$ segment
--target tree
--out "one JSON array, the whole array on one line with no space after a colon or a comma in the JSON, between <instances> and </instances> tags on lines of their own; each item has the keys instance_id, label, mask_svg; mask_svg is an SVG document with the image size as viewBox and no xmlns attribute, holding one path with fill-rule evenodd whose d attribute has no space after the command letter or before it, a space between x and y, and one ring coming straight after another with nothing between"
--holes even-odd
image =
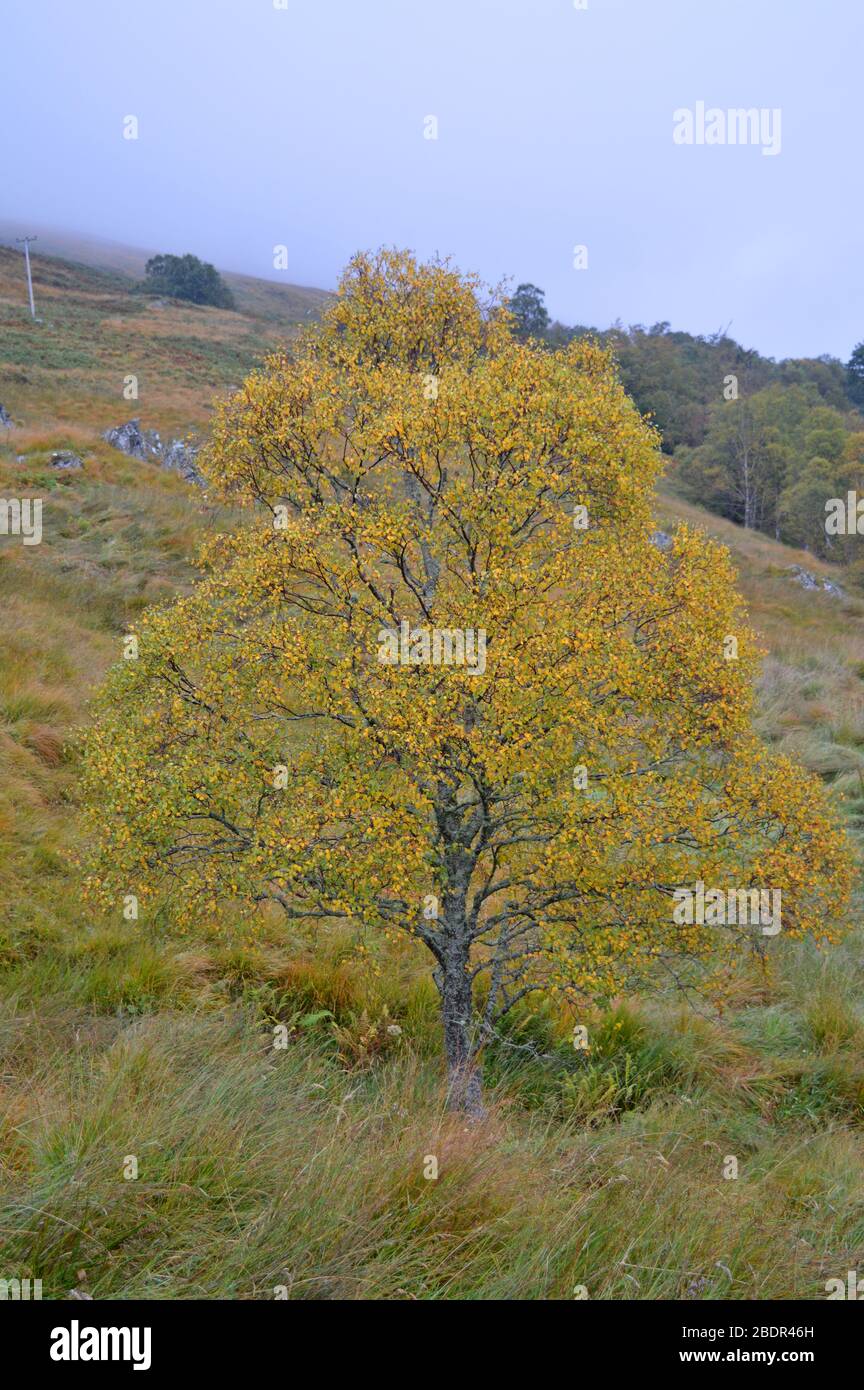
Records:
<instances>
[{"instance_id":1,"label":"tree","mask_svg":"<svg viewBox=\"0 0 864 1390\"><path fill-rule=\"evenodd\" d=\"M451 1104L481 1110L479 1055L506 1013L534 991L553 991L571 1004L716 960L741 937L675 921L673 893L698 881L782 889L784 929L800 935L842 906L848 878L846 851L819 784L784 760L772 760L750 732L754 640L741 620L726 552L684 529L669 557L651 545L650 500L660 461L655 439L622 390L607 352L583 341L555 353L513 340L509 316L469 276L392 251L353 259L324 321L254 375L219 414L206 467L220 497L253 508L248 524L206 546L198 589L144 616L136 630L137 659L118 662L99 697L85 753L84 787L94 850L90 886L113 911L131 893L147 908L161 893L182 920L206 920L221 899L252 913L274 903L296 930L316 934L343 922L373 941L404 932L428 952L440 995Z\"/></svg>"},{"instance_id":2,"label":"tree","mask_svg":"<svg viewBox=\"0 0 864 1390\"><path fill-rule=\"evenodd\" d=\"M517 336L524 340L531 338L543 338L549 326L549 315L544 302L545 296L544 291L530 283L524 283L519 285L509 302L509 309L514 321L514 330Z\"/></svg>"},{"instance_id":3,"label":"tree","mask_svg":"<svg viewBox=\"0 0 864 1390\"><path fill-rule=\"evenodd\" d=\"M706 442L695 450L682 450L679 459L680 476L691 496L747 528L770 529L776 521L776 503L782 484L785 459L778 449L776 435L766 425L758 408L757 396L719 403L712 408Z\"/></svg>"},{"instance_id":4,"label":"tree","mask_svg":"<svg viewBox=\"0 0 864 1390\"><path fill-rule=\"evenodd\" d=\"M854 348L846 367L847 392L850 400L860 409L864 409L864 340Z\"/></svg>"},{"instance_id":5,"label":"tree","mask_svg":"<svg viewBox=\"0 0 864 1390\"><path fill-rule=\"evenodd\" d=\"M164 253L152 258L146 262L143 288L145 292L179 298L201 305L208 305L228 309L235 307L232 293L214 266L188 253L179 257Z\"/></svg>"}]
</instances>

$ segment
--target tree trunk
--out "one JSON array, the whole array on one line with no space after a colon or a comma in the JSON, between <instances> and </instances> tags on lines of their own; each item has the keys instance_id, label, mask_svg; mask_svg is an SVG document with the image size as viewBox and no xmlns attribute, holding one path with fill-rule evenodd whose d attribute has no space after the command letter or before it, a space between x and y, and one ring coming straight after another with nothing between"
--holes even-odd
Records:
<instances>
[{"instance_id":1,"label":"tree trunk","mask_svg":"<svg viewBox=\"0 0 864 1390\"><path fill-rule=\"evenodd\" d=\"M448 1069L448 1109L465 1111L474 1120L483 1118L486 1112L483 1105L481 1072L474 1052L472 1036L472 983L467 972L468 960L467 950L459 950L459 943L451 943L443 968L441 986L443 1030Z\"/></svg>"},{"instance_id":2,"label":"tree trunk","mask_svg":"<svg viewBox=\"0 0 864 1390\"><path fill-rule=\"evenodd\" d=\"M472 979L470 973L471 939L468 916L468 894L475 858L468 846L470 835L465 831L465 810L459 805L455 790L447 787L436 812L445 847L444 860L446 875L443 896L443 924L437 981L441 996L444 1039L448 1070L448 1109L462 1111L475 1121L485 1115L482 1098L482 1080L477 1058Z\"/></svg>"}]
</instances>

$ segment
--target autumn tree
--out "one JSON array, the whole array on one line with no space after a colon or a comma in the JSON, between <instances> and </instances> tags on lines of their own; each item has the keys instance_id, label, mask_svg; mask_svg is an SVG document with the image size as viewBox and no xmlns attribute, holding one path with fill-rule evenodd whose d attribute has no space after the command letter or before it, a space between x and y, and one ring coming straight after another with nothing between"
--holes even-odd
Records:
<instances>
[{"instance_id":1,"label":"autumn tree","mask_svg":"<svg viewBox=\"0 0 864 1390\"><path fill-rule=\"evenodd\" d=\"M784 760L771 758L750 732L754 640L740 617L727 553L684 528L668 556L651 544L650 501L660 462L657 441L621 388L608 353L587 341L553 352L514 339L507 310L446 264L418 265L407 252L355 257L323 322L253 375L220 412L206 464L214 493L249 510L246 524L206 545L197 590L144 616L98 699L84 764L88 815L95 846L92 885L114 911L132 893L145 905L166 892L179 917L205 920L220 900L250 913L275 903L293 929L314 935L339 922L365 934L405 932L427 951L440 994L451 1103L479 1110L479 1055L509 1009L534 991L553 991L572 1003L673 974L736 944L742 932L676 922L672 895L684 884L782 888L784 931L821 930L847 889L846 851L819 784Z\"/></svg>"}]
</instances>

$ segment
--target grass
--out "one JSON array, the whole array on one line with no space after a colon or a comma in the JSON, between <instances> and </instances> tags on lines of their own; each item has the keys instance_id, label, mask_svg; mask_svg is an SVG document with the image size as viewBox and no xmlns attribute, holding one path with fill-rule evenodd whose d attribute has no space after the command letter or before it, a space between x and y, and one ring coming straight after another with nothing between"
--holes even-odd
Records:
<instances>
[{"instance_id":1,"label":"grass","mask_svg":"<svg viewBox=\"0 0 864 1390\"><path fill-rule=\"evenodd\" d=\"M788 1057L773 1054L772 1006L743 1012L732 1026L702 1021L672 1005L640 1014L634 1004L598 1020L598 1035L628 1019L623 1040L602 1057L560 1072L557 1097L538 1096L531 1065L522 1065L496 1084L490 1121L478 1128L445 1114L431 1018L407 1022L389 1054L350 1063L335 1045L328 1019L292 1029L287 1047L276 1050L266 1010L246 991L233 997L227 959L203 952L169 955L151 942L93 939L60 974L41 955L16 971L2 1010L4 1198L2 1225L6 1265L44 1279L46 1297L80 1287L96 1297L274 1297L283 1286L291 1298L570 1299L581 1284L592 1298L818 1298L826 1280L854 1267L864 1253L864 1176L859 1035L815 1023L786 1003ZM342 1027L349 1026L359 999L342 997ZM723 1177L731 1155L738 1161L738 1177ZM381 1011L372 989L364 1007Z\"/></svg>"},{"instance_id":2,"label":"grass","mask_svg":"<svg viewBox=\"0 0 864 1390\"><path fill-rule=\"evenodd\" d=\"M0 592L4 615L0 677L0 1203L1 1277L41 1277L46 1298L78 1288L97 1298L483 1299L657 1298L812 1299L864 1260L864 959L860 932L832 951L776 941L769 973L743 962L724 1015L703 1016L674 997L620 1001L590 1017L590 1051L573 1051L571 1023L548 1009L522 1010L485 1058L490 1120L475 1127L444 1113L437 1005L423 956L409 942L363 959L338 935L311 955L270 918L241 941L220 921L199 938L179 936L169 924L107 923L83 909L71 857L77 845L73 728L86 718L88 692L120 650L122 632L143 606L189 586L196 541L226 521L200 493L153 465L123 458L99 439L100 428L136 412L160 430L206 428L208 391L244 369L245 354L290 328L266 286L247 290L260 318L170 306L158 311L130 294L121 271L50 265L38 294L52 311L33 331L22 322L18 271L0 250L0 398L22 425L0 440L0 495L42 495L44 540L38 548L0 537ZM814 560L715 519L665 493L657 502L660 525L695 519L731 546L752 619L769 653L758 691L759 726L768 741L794 751L830 783L856 828L864 813L864 640L860 597L836 601L789 583L787 565L832 572ZM134 410L117 400L133 350L153 389ZM55 473L49 455L63 447L83 454L81 472ZM21 343L44 328L53 354L26 356Z\"/></svg>"}]
</instances>

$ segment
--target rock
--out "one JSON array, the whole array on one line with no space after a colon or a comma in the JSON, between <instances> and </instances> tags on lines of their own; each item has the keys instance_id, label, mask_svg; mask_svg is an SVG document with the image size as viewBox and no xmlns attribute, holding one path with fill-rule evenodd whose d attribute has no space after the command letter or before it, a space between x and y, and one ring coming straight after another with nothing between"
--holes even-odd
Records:
<instances>
[{"instance_id":1,"label":"rock","mask_svg":"<svg viewBox=\"0 0 864 1390\"><path fill-rule=\"evenodd\" d=\"M14 422L2 404L0 404L0 427L10 428L10 429L14 427Z\"/></svg>"},{"instance_id":2,"label":"rock","mask_svg":"<svg viewBox=\"0 0 864 1390\"><path fill-rule=\"evenodd\" d=\"M122 425L104 432L102 437L115 448L126 455L140 459L161 459L162 447L158 433L154 431L142 431L139 418L134 418Z\"/></svg>"},{"instance_id":3,"label":"rock","mask_svg":"<svg viewBox=\"0 0 864 1390\"><path fill-rule=\"evenodd\" d=\"M83 468L83 460L77 455L70 451L56 451L52 453L50 461L52 467L64 470L77 470Z\"/></svg>"},{"instance_id":4,"label":"rock","mask_svg":"<svg viewBox=\"0 0 864 1390\"><path fill-rule=\"evenodd\" d=\"M823 578L821 582L823 591L834 597L841 598L845 597L845 591L839 586L832 581Z\"/></svg>"},{"instance_id":5,"label":"rock","mask_svg":"<svg viewBox=\"0 0 864 1390\"><path fill-rule=\"evenodd\" d=\"M177 437L164 445L157 431L142 430L139 418L134 418L122 425L104 432L103 437L107 442L124 454L138 459L158 462L162 466L178 472L188 482L204 487L204 479L195 466L198 447Z\"/></svg>"},{"instance_id":6,"label":"rock","mask_svg":"<svg viewBox=\"0 0 864 1390\"><path fill-rule=\"evenodd\" d=\"M819 585L814 575L804 569L799 564L788 568L792 582L796 582L809 591L813 591L818 589Z\"/></svg>"},{"instance_id":7,"label":"rock","mask_svg":"<svg viewBox=\"0 0 864 1390\"><path fill-rule=\"evenodd\" d=\"M825 579L820 579L799 565L795 565L788 568L791 581L800 584L806 591L822 591L833 597L840 598L846 597L844 591L832 581Z\"/></svg>"},{"instance_id":8,"label":"rock","mask_svg":"<svg viewBox=\"0 0 864 1390\"><path fill-rule=\"evenodd\" d=\"M180 439L174 439L163 449L162 462L164 467L174 469L188 482L203 486L205 481L195 466L198 448Z\"/></svg>"},{"instance_id":9,"label":"rock","mask_svg":"<svg viewBox=\"0 0 864 1390\"><path fill-rule=\"evenodd\" d=\"M650 537L650 543L663 552L667 552L671 551L674 545L673 538L661 530L655 530Z\"/></svg>"}]
</instances>

